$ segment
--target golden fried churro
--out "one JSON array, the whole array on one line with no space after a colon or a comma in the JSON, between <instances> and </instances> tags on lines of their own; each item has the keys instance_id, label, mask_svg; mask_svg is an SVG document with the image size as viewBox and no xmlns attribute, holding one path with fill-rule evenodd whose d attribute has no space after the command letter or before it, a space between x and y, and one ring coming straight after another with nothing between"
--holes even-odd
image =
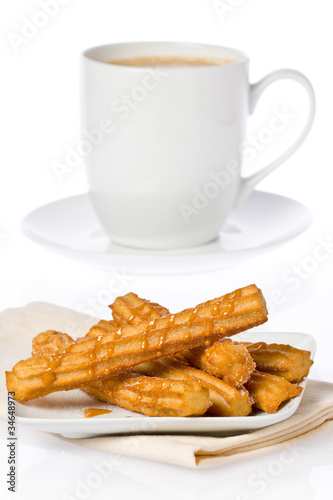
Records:
<instances>
[{"instance_id":1,"label":"golden fried churro","mask_svg":"<svg viewBox=\"0 0 333 500\"><path fill-rule=\"evenodd\" d=\"M195 380L199 383L201 387L206 387L209 391L209 397L212 404L207 410L207 414L217 416L246 416L251 413L253 400L250 396L248 392L244 387L238 388L231 386L220 379L201 370L185 365L181 362L170 358L164 358L160 361L154 361L142 363L136 366L136 371L141 374L185 381L191 381Z\"/></svg>"},{"instance_id":2,"label":"golden fried churro","mask_svg":"<svg viewBox=\"0 0 333 500\"><path fill-rule=\"evenodd\" d=\"M33 338L32 345L32 356L41 355L46 355L52 356L56 350L62 350L66 348L70 345L74 343L74 339L67 334L59 332L52 330L48 330L37 335Z\"/></svg>"},{"instance_id":3,"label":"golden fried churro","mask_svg":"<svg viewBox=\"0 0 333 500\"><path fill-rule=\"evenodd\" d=\"M139 375L132 372L105 378L81 388L85 392L99 399L112 404L117 404L127 409L140 412L150 416L181 416L202 414L208 409L207 414L218 416L247 416L251 411L252 399L244 388L235 389L220 379L185 365L179 361L164 357L161 361L146 362L135 366L134 370L142 375L139 383L134 384L133 380ZM33 342L35 346L33 353L35 355L41 352L49 351L48 345L57 345L61 348L65 348L73 343L73 339L67 335L56 332L49 332L47 336L43 333L36 336ZM168 385L157 383L162 378L186 383L188 395L185 399L183 387L173 386L172 394L167 398ZM155 386L165 388L157 402L153 392ZM192 388L193 381L199 387L205 388L206 395L200 394L198 388ZM140 387L140 396L135 391L135 387ZM174 413L170 410L175 404ZM143 397L143 404L139 403ZM206 404L205 411L202 410Z\"/></svg>"},{"instance_id":4,"label":"golden fried churro","mask_svg":"<svg viewBox=\"0 0 333 500\"><path fill-rule=\"evenodd\" d=\"M179 359L184 360L189 364L223 379L228 384L238 387L242 386L249 378L255 368L255 364L245 347L240 345L236 345L229 339L223 339L223 341L218 341L207 347L203 346L179 353ZM135 293L130 293L122 297L118 297L110 307L112 309L114 320L120 324L137 324L147 319L165 316L169 311L158 304L139 298Z\"/></svg>"},{"instance_id":5,"label":"golden fried churro","mask_svg":"<svg viewBox=\"0 0 333 500\"><path fill-rule=\"evenodd\" d=\"M291 382L299 383L302 378L308 375L310 367L312 366L313 362L310 358L311 353L309 351L298 349L289 345L279 344L266 344L265 342L249 343L242 343L247 349L254 361L258 370L274 374L282 377Z\"/></svg>"},{"instance_id":6,"label":"golden fried churro","mask_svg":"<svg viewBox=\"0 0 333 500\"><path fill-rule=\"evenodd\" d=\"M194 366L223 379L226 383L236 387L242 386L250 377L256 366L248 351L243 345L233 343L231 339L224 339L215 342L209 347L204 346L184 351L180 354L190 365Z\"/></svg>"},{"instance_id":7,"label":"golden fried churro","mask_svg":"<svg viewBox=\"0 0 333 500\"><path fill-rule=\"evenodd\" d=\"M52 330L48 330L48 331L40 333L35 336L32 341L32 356L37 356L43 354L49 354L53 355L56 350L64 350L75 342L74 339L67 334ZM53 348L56 346L56 349Z\"/></svg>"},{"instance_id":8,"label":"golden fried churro","mask_svg":"<svg viewBox=\"0 0 333 500\"><path fill-rule=\"evenodd\" d=\"M113 317L116 323L120 325L135 325L147 320L153 320L170 314L169 310L156 303L153 303L148 300L140 298L135 293L129 293L124 296L117 297L113 304L109 306L112 311Z\"/></svg>"},{"instance_id":9,"label":"golden fried churro","mask_svg":"<svg viewBox=\"0 0 333 500\"><path fill-rule=\"evenodd\" d=\"M88 385L83 389L87 394L111 404L116 404L129 410L139 412L149 416L156 416L161 417L165 416L172 417L191 416L204 414L211 403L209 397L209 392L207 388L201 386L195 381L172 380L158 377L142 376L127 372L101 380Z\"/></svg>"},{"instance_id":10,"label":"golden fried churro","mask_svg":"<svg viewBox=\"0 0 333 500\"><path fill-rule=\"evenodd\" d=\"M303 391L302 387L292 383L281 377L255 370L252 374L249 380L245 385L246 388L253 397L255 401L254 406L268 413L275 413L278 409L281 403L297 396Z\"/></svg>"},{"instance_id":11,"label":"golden fried churro","mask_svg":"<svg viewBox=\"0 0 333 500\"><path fill-rule=\"evenodd\" d=\"M77 341L62 351L56 351L53 356L37 356L21 361L14 366L12 371L6 373L8 391L14 391L17 401L27 401L57 391L78 388L96 379L124 371L143 361L174 354L185 349L196 347L223 337L232 335L267 321L267 311L265 301L260 290L254 284L234 292L175 314L131 326L124 326L118 330L119 338L114 339L114 331L93 338Z\"/></svg>"},{"instance_id":12,"label":"golden fried churro","mask_svg":"<svg viewBox=\"0 0 333 500\"><path fill-rule=\"evenodd\" d=\"M120 324L114 321L100 320L97 324L92 327L85 336L86 337L81 337L80 339L76 339L82 341L87 339L88 338L92 338L97 337L106 333L110 333L110 338L112 337L111 333L113 332L113 340L119 337L119 334L116 333L119 331Z\"/></svg>"},{"instance_id":13,"label":"golden fried churro","mask_svg":"<svg viewBox=\"0 0 333 500\"><path fill-rule=\"evenodd\" d=\"M199 385L195 380L184 381L178 380L168 380L162 378L138 375L132 372L127 372L118 375L106 377L81 388L86 393L98 399L111 404L117 404L129 410L139 412L149 416L180 416L203 415L211 404L208 389ZM55 345L58 349L64 349L75 342L69 335L54 331L39 333L33 340L33 347L32 354L37 355L43 353L52 353Z\"/></svg>"}]
</instances>

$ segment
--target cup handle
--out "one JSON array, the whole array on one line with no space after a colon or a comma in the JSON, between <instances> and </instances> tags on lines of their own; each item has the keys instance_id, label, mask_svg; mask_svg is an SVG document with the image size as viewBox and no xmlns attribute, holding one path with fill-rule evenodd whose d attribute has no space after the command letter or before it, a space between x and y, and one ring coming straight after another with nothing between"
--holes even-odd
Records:
<instances>
[{"instance_id":1,"label":"cup handle","mask_svg":"<svg viewBox=\"0 0 333 500\"><path fill-rule=\"evenodd\" d=\"M287 150L261 170L245 178L242 176L236 201L234 206L236 207L243 203L258 183L292 155L301 145L310 131L314 119L315 109L315 97L313 88L309 80L301 73L295 70L289 69L283 69L272 72L256 83L250 85L250 101L249 106L250 114L252 114L259 99L263 91L272 83L281 79L293 79L302 85L307 92L309 100L309 110L307 120L301 133L293 144Z\"/></svg>"}]
</instances>

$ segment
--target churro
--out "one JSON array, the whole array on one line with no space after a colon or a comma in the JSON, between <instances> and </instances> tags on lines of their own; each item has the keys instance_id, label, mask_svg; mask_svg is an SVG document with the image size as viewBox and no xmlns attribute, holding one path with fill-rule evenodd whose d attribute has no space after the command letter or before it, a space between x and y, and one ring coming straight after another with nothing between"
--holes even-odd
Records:
<instances>
[{"instance_id":1,"label":"churro","mask_svg":"<svg viewBox=\"0 0 333 500\"><path fill-rule=\"evenodd\" d=\"M88 394L98 399L111 404L116 404L131 411L139 412L148 416L163 417L163 416L172 417L203 415L211 404L208 389L200 386L200 384L194 380L185 381L181 380L173 380L159 377L143 376L137 375L133 373L126 372L118 375L106 378L85 386L83 390Z\"/></svg>"},{"instance_id":2,"label":"churro","mask_svg":"<svg viewBox=\"0 0 333 500\"><path fill-rule=\"evenodd\" d=\"M179 359L185 361L191 365L223 379L228 384L238 387L242 386L249 378L255 368L255 364L250 355L244 346L235 344L229 339L224 339L221 341L216 341L210 346L203 346L189 350L185 350L178 354ZM122 297L118 297L110 307L113 313L114 320L120 324L137 324L147 319L151 319L164 316L169 313L168 309L139 297L135 293L130 293Z\"/></svg>"},{"instance_id":3,"label":"churro","mask_svg":"<svg viewBox=\"0 0 333 500\"><path fill-rule=\"evenodd\" d=\"M233 343L231 339L222 339L224 340L214 342L211 346L204 346L184 351L179 355L191 365L223 379L227 383L238 388L248 381L256 366L245 346Z\"/></svg>"},{"instance_id":4,"label":"churro","mask_svg":"<svg viewBox=\"0 0 333 500\"><path fill-rule=\"evenodd\" d=\"M281 344L268 344L264 342L258 342L256 343L242 343L246 348L253 359L259 371L266 372L280 376L291 382L297 383L301 381L302 378L306 377L313 362L310 358L311 353L308 351L296 348L289 345Z\"/></svg>"},{"instance_id":5,"label":"churro","mask_svg":"<svg viewBox=\"0 0 333 500\"><path fill-rule=\"evenodd\" d=\"M101 320L89 330L85 336L78 339L76 340L80 341L84 341L88 338L92 338L97 337L106 333L110 334L110 339L114 340L115 339L119 337L118 330L119 332L120 324L112 320Z\"/></svg>"},{"instance_id":6,"label":"churro","mask_svg":"<svg viewBox=\"0 0 333 500\"><path fill-rule=\"evenodd\" d=\"M246 416L250 414L252 410L252 404L254 401L247 390L243 387L238 388L231 386L220 379L201 370L185 365L180 361L168 358L165 358L160 361L145 362L136 366L136 371L141 374L185 381L191 381L195 380L203 387L209 389L209 397L212 404L207 410L207 414L215 416L225 416L229 417L238 416Z\"/></svg>"},{"instance_id":7,"label":"churro","mask_svg":"<svg viewBox=\"0 0 333 500\"><path fill-rule=\"evenodd\" d=\"M123 326L117 332L120 338L115 338L114 331L75 342L62 351L55 351L54 356L35 356L19 362L13 368L11 372L6 372L8 391L14 391L17 401L27 401L57 391L78 388L105 376L122 372L141 362L178 353L183 350L200 346L226 336L232 335L267 321L267 311L265 301L260 290L254 284L236 291L173 315L168 315L152 320L147 320L137 325Z\"/></svg>"},{"instance_id":8,"label":"churro","mask_svg":"<svg viewBox=\"0 0 333 500\"><path fill-rule=\"evenodd\" d=\"M49 331L42 332L34 337L32 343L32 356L41 355L52 356L56 350L63 350L73 344L74 342L73 338L68 335L68 334L51 330L47 330Z\"/></svg>"},{"instance_id":9,"label":"churro","mask_svg":"<svg viewBox=\"0 0 333 500\"><path fill-rule=\"evenodd\" d=\"M254 399L254 406L268 413L275 413L281 404L283 402L300 395L303 389L302 387L291 383L282 377L262 372L255 370L252 374L249 380L245 385L246 388Z\"/></svg>"},{"instance_id":10,"label":"churro","mask_svg":"<svg viewBox=\"0 0 333 500\"><path fill-rule=\"evenodd\" d=\"M85 393L110 404L117 404L129 410L139 412L149 416L166 416L173 417L203 415L211 404L208 389L200 386L198 382L190 379L185 381L179 380L169 380L164 378L141 375L128 371L118 375L106 377L81 388ZM69 335L54 331L49 331L38 334L33 340L32 353L35 357L42 353L50 353L55 345L59 349L65 349L75 341Z\"/></svg>"},{"instance_id":11,"label":"churro","mask_svg":"<svg viewBox=\"0 0 333 500\"><path fill-rule=\"evenodd\" d=\"M120 325L135 325L147 320L153 320L170 314L170 311L166 308L156 303L150 302L149 300L143 299L132 293L127 294L116 298L113 304L109 306L112 311L114 321Z\"/></svg>"}]
</instances>

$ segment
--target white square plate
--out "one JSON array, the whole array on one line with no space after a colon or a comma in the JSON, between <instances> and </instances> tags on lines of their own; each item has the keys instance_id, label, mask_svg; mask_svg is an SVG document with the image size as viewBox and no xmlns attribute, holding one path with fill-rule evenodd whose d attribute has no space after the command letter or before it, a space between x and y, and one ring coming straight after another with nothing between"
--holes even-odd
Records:
<instances>
[{"instance_id":1,"label":"white square plate","mask_svg":"<svg viewBox=\"0 0 333 500\"><path fill-rule=\"evenodd\" d=\"M79 390L65 392L59 392L24 404L16 403L16 415L18 424L34 429L60 434L66 437L78 438L117 434L183 434L220 435L247 432L277 423L291 416L298 408L304 391L297 397L282 405L274 415L259 411L253 415L241 417L147 417L141 414L132 412L119 407L100 402ZM311 360L314 356L316 347L314 338L310 335L301 333L281 332L272 333L256 332L244 332L233 337L233 339L246 341L288 344L311 352ZM112 413L92 418L84 418L84 409L92 408L111 409ZM299 384L305 389L307 378Z\"/></svg>"}]
</instances>

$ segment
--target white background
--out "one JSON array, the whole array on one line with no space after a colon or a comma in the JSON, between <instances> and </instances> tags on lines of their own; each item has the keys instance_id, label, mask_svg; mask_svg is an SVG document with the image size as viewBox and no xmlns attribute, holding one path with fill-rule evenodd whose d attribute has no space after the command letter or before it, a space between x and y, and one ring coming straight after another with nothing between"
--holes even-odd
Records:
<instances>
[{"instance_id":1,"label":"white background","mask_svg":"<svg viewBox=\"0 0 333 500\"><path fill-rule=\"evenodd\" d=\"M328 0L227 0L220 3L220 9L211 0L66 0L27 43L19 43L15 49L12 35L20 35L27 20L35 19L43 1L21 0L1 3L1 170L0 178L0 310L40 299L76 309L89 308L87 304L94 300L94 312L97 316L107 315L106 306L98 300L102 289L123 294L130 290L177 310L253 282L262 288L270 303L270 319L265 329L270 331L303 331L315 336L319 346L311 377L332 382L332 251L321 261L314 259L319 239L332 240L332 46L333 46L331 5ZM137 40L180 40L228 45L250 54L250 78L253 83L268 72L283 67L295 68L305 73L313 83L317 98L316 122L306 142L296 154L260 184L259 189L280 193L302 202L313 211L313 225L305 233L263 256L227 270L188 276L131 276L120 280L119 276L85 266L51 253L24 238L18 226L28 212L50 201L87 191L82 164L60 182L52 169L52 162L63 160L66 146L75 146L79 139L79 54L88 47L106 43ZM203 495L223 499L280 498L322 498L333 472L332 434L310 442L294 462L281 470L278 477L268 476L263 492L249 483L250 476L279 458L272 454L249 462L200 472L125 458L99 489L90 492L87 498L198 498ZM93 470L93 462L103 461L103 454L64 445L56 437L21 430L20 457L20 492L15 498L68 498L66 494L74 496L77 478L82 480ZM273 145L257 158L259 166L290 142L306 116L306 96L292 83L277 84L262 99L249 131L259 131L269 118L272 106L286 106L295 112L295 122L283 137L275 137ZM298 286L293 290L283 280L283 275L296 267L303 273ZM304 488L296 487L302 476ZM5 456L0 467L3 476ZM221 4L228 7L223 14Z\"/></svg>"}]
</instances>

